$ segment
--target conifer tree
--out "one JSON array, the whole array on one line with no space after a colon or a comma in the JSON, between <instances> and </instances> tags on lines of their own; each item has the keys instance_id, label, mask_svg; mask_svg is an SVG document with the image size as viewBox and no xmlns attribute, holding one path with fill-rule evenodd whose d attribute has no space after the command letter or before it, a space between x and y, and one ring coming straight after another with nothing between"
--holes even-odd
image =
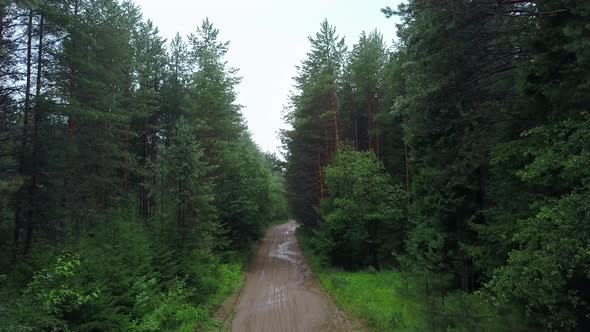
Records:
<instances>
[{"instance_id":1,"label":"conifer tree","mask_svg":"<svg viewBox=\"0 0 590 332\"><path fill-rule=\"evenodd\" d=\"M324 184L324 168L332 159L340 140L339 123L338 87L342 74L342 69L346 48L343 39L339 38L334 27L330 26L327 21L323 21L320 30L314 38L310 36L311 51L298 69L298 75L296 79L296 90L291 99L291 112L287 116L288 122L293 126L293 130L283 134L286 146L289 151L288 158L287 178L289 191L292 196L291 203L293 212L300 221L307 224L318 223L318 217L315 211L319 205L320 199L325 197L326 191Z\"/></svg>"}]
</instances>

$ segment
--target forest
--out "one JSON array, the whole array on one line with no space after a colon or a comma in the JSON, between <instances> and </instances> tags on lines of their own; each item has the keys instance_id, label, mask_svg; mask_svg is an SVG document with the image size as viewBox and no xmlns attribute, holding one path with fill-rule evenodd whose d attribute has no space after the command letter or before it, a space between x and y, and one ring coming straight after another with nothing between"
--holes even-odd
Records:
<instances>
[{"instance_id":1,"label":"forest","mask_svg":"<svg viewBox=\"0 0 590 332\"><path fill-rule=\"evenodd\" d=\"M139 8L129 1L103 0L0 1L0 331L201 331L216 327L211 311L241 283L241 268L265 228L274 220L287 218L283 171L276 156L260 151L247 131L234 90L241 78L225 59L229 44L218 39L218 30L207 20L195 25L193 34L165 41L153 23L143 18Z\"/></svg>"},{"instance_id":2,"label":"forest","mask_svg":"<svg viewBox=\"0 0 590 332\"><path fill-rule=\"evenodd\" d=\"M283 116L289 127L280 131L283 155L261 151L249 131L238 99L239 71L228 62L229 42L219 38L219 31L209 19L194 23L193 33L166 40L152 21L144 18L139 7L129 0L0 0L0 331L224 331L215 310L244 283L245 270L268 229L277 231L273 264L284 267L292 262L288 232L294 230L306 261L328 295L348 317L372 331L590 331L590 15L590 3L580 0L405 0L402 5L379 9L398 35L391 43L377 30L364 32L350 45L326 19L309 39L310 50L298 66L293 88ZM272 229L272 225L293 218L299 227Z\"/></svg>"},{"instance_id":3,"label":"forest","mask_svg":"<svg viewBox=\"0 0 590 332\"><path fill-rule=\"evenodd\" d=\"M326 20L317 34L309 39L312 48L300 65L286 118L293 128L283 131L287 165L286 176L292 215L303 225L298 236L324 286L344 310L365 320L374 331L589 331L590 325L590 113L590 5L585 1L567 0L469 1L408 0L398 8L383 8L383 14L397 21L397 40L389 47L378 31L363 33L351 49Z\"/></svg>"}]
</instances>

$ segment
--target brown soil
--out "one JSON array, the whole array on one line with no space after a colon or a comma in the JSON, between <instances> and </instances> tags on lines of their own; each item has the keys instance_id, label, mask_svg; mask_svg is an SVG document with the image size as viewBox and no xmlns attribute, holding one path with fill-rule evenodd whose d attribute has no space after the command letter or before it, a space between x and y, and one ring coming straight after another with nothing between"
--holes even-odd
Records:
<instances>
[{"instance_id":1,"label":"brown soil","mask_svg":"<svg viewBox=\"0 0 590 332\"><path fill-rule=\"evenodd\" d=\"M246 283L235 308L232 327L233 332L267 332L332 331L359 331L358 327L353 327L350 323L325 294L318 282L312 275L298 245L294 234L297 226L294 220L284 224L275 226L268 231L255 257L249 267L247 272Z\"/></svg>"}]
</instances>

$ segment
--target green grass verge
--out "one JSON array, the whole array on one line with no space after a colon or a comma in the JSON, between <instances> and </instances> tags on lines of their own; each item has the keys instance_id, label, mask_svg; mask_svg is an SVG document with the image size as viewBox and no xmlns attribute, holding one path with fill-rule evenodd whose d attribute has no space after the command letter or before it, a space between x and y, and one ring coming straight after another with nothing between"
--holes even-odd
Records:
<instances>
[{"instance_id":1,"label":"green grass verge","mask_svg":"<svg viewBox=\"0 0 590 332\"><path fill-rule=\"evenodd\" d=\"M330 268L314 250L314 237L300 228L297 232L298 240L312 270L319 279L324 288L338 306L351 318L358 320L371 331L491 331L535 331L527 327L526 320L522 319L524 315L512 306L507 306L500 308L493 307L482 300L479 296L458 291L447 293L442 300L437 296L425 296L418 283L410 274L392 270L377 271L373 270L350 272Z\"/></svg>"},{"instance_id":2,"label":"green grass verge","mask_svg":"<svg viewBox=\"0 0 590 332\"><path fill-rule=\"evenodd\" d=\"M412 310L415 305L401 299L396 293L395 289L401 285L402 281L400 274L394 271L372 272L345 272L330 270L322 270L318 275L322 285L331 296L338 306L348 314L364 322L367 327L375 331L382 331L397 330L408 325L416 326L420 325Z\"/></svg>"},{"instance_id":3,"label":"green grass verge","mask_svg":"<svg viewBox=\"0 0 590 332\"><path fill-rule=\"evenodd\" d=\"M399 330L400 320L405 322L416 321L411 309L414 306L398 297L395 289L402 285L403 280L399 272L391 271L372 272L374 271L348 272L326 268L320 257L312 249L310 233L309 235L300 227L297 232L297 238L312 271L319 279L321 284L337 305L350 317L360 321L368 328L373 331L389 331L394 329Z\"/></svg>"},{"instance_id":4,"label":"green grass verge","mask_svg":"<svg viewBox=\"0 0 590 332\"><path fill-rule=\"evenodd\" d=\"M219 281L219 286L218 290L214 296L210 300L209 304L214 307L218 306L221 304L239 288L242 286L243 280L242 269L242 265L238 263L228 263L220 266L220 272L221 277Z\"/></svg>"},{"instance_id":5,"label":"green grass verge","mask_svg":"<svg viewBox=\"0 0 590 332\"><path fill-rule=\"evenodd\" d=\"M227 299L240 289L243 287L243 264L239 263L227 263L229 264L224 264L220 267L221 275L219 282L219 287L217 293L213 296L211 298L208 303L208 307L213 309L209 310L209 316L213 317L222 304ZM228 326L224 326L224 321L215 318L210 320L205 324L201 326L197 326L196 330L201 330L209 332L224 332L228 330Z\"/></svg>"}]
</instances>

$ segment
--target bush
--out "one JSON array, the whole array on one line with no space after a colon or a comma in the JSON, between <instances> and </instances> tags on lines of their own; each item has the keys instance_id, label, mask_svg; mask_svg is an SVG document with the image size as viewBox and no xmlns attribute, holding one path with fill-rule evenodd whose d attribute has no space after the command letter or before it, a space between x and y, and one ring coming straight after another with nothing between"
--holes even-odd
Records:
<instances>
[{"instance_id":1,"label":"bush","mask_svg":"<svg viewBox=\"0 0 590 332\"><path fill-rule=\"evenodd\" d=\"M390 266L398 264L394 253L399 253L402 249L404 236L405 208L405 195L399 186L394 186L386 173L383 165L372 152L357 152L347 146L338 151L333 161L326 169L326 182L328 190L328 197L322 201L320 212L324 220L321 230L326 241L327 252L333 264L347 268L361 268L371 265L377 268L384 266Z\"/></svg>"},{"instance_id":2,"label":"bush","mask_svg":"<svg viewBox=\"0 0 590 332\"><path fill-rule=\"evenodd\" d=\"M460 291L439 293L433 293L435 280L422 273L406 273L393 270L376 270L370 267L356 272L347 272L332 268L323 261L317 251L320 243L309 230L301 228L296 232L299 242L313 271L319 278L322 285L338 305L351 317L359 319L372 331L487 331L491 332L502 331L530 331L527 327L522 313L511 306L495 306L485 301L483 297L476 294L468 294Z\"/></svg>"}]
</instances>

